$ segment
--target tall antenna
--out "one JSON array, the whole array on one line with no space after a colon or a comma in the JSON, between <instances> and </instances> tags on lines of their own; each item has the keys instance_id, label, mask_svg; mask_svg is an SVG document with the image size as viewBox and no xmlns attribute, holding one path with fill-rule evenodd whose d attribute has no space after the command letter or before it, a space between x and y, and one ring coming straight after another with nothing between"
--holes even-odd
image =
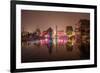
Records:
<instances>
[{"instance_id":1,"label":"tall antenna","mask_svg":"<svg viewBox=\"0 0 100 73\"><path fill-rule=\"evenodd\" d=\"M57 39L57 24L56 27L56 53L57 51L57 44L58 46Z\"/></svg>"}]
</instances>

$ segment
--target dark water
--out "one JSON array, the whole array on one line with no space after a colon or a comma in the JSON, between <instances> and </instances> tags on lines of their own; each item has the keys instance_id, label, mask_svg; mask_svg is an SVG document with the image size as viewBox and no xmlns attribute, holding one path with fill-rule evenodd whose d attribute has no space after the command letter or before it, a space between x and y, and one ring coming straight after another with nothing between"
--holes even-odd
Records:
<instances>
[{"instance_id":1,"label":"dark water","mask_svg":"<svg viewBox=\"0 0 100 73\"><path fill-rule=\"evenodd\" d=\"M43 40L38 40L32 41L22 42L22 48L21 52L22 56L21 55L22 59L21 57L22 60L20 61L25 62L38 62L51 61L55 61L70 60L79 60L84 59L88 59L90 58L84 57L85 55L79 48L75 48L75 45L73 45L69 46L68 47L68 43L69 45L71 44L69 43L68 42L63 40L49 39L50 40L46 39L41 39Z\"/></svg>"}]
</instances>

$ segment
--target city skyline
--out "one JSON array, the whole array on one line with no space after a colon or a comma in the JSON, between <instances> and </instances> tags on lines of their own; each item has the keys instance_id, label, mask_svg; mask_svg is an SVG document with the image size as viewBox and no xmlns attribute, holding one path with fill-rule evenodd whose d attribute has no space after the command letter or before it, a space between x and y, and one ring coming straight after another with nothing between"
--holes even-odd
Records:
<instances>
[{"instance_id":1,"label":"city skyline","mask_svg":"<svg viewBox=\"0 0 100 73\"><path fill-rule=\"evenodd\" d=\"M66 12L58 12L46 11L22 10L21 17L21 49L22 47L21 52L22 53L21 55L22 59L21 60L22 63L31 62L35 62L52 61L71 60L75 60L90 59L90 14L88 13L84 13Z\"/></svg>"}]
</instances>

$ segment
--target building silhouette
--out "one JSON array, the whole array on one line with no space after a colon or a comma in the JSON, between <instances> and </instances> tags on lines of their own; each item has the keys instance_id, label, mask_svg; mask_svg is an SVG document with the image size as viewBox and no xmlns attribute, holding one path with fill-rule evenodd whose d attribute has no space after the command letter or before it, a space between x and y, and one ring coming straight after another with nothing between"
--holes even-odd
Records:
<instances>
[{"instance_id":1,"label":"building silhouette","mask_svg":"<svg viewBox=\"0 0 100 73\"><path fill-rule=\"evenodd\" d=\"M75 43L76 49L77 47L80 51L80 58L85 59L87 58L88 60L90 57L90 21L86 19L83 19L79 20L79 21L75 26L75 33L76 39L75 37L76 41L76 45Z\"/></svg>"}]
</instances>

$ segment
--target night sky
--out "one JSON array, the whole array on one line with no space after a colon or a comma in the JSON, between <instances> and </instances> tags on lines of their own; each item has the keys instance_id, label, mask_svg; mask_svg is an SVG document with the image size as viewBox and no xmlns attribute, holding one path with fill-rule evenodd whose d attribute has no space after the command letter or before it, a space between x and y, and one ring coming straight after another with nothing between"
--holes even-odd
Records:
<instances>
[{"instance_id":1,"label":"night sky","mask_svg":"<svg viewBox=\"0 0 100 73\"><path fill-rule=\"evenodd\" d=\"M22 10L21 13L21 25L22 31L25 30L23 31L33 32L37 29L35 28L39 28L42 32L43 31L49 28L49 27L53 28L54 31L57 24L58 28L59 32L60 30L64 30L65 32L65 27L69 25L72 25L74 27L77 22L81 19L89 19L90 21L90 14L88 13L82 13L68 12L61 12L47 11L41 11L27 10Z\"/></svg>"}]
</instances>

